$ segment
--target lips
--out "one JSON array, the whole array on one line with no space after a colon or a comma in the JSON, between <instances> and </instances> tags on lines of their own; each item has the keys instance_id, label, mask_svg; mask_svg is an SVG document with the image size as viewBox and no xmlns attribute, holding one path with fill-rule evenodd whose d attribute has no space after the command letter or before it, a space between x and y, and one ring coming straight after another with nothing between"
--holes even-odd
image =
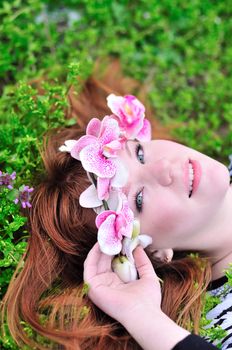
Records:
<instances>
[{"instance_id":1,"label":"lips","mask_svg":"<svg viewBox=\"0 0 232 350\"><path fill-rule=\"evenodd\" d=\"M201 178L202 173L202 169L200 164L198 161L190 159L189 159L185 162L184 171L184 181L187 193L190 199L196 192L198 188ZM193 183L190 177L189 170L190 166L188 165L191 164L193 171ZM192 184L192 189L191 186L191 182Z\"/></svg>"}]
</instances>

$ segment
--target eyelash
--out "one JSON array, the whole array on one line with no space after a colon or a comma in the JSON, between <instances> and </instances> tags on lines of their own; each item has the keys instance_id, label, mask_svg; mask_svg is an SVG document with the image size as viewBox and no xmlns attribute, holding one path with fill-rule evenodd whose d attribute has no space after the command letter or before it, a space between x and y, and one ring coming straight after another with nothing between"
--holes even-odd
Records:
<instances>
[{"instance_id":1,"label":"eyelash","mask_svg":"<svg viewBox=\"0 0 232 350\"><path fill-rule=\"evenodd\" d=\"M137 159L143 164L145 163L144 160L144 151L143 147L139 142L136 146L135 152L136 154ZM142 161L139 157L139 152L142 151L143 153L143 158Z\"/></svg>"},{"instance_id":2,"label":"eyelash","mask_svg":"<svg viewBox=\"0 0 232 350\"><path fill-rule=\"evenodd\" d=\"M140 214L142 212L143 202L143 188L142 188L135 194L134 199L135 205L137 209L137 210ZM137 159L139 160L141 164L144 164L144 151L142 146L139 142L136 146L136 147L135 151ZM142 159L140 158L141 154L140 156L139 154L141 150L143 152ZM138 203L138 201L139 195L141 199L139 200L142 202Z\"/></svg>"},{"instance_id":3,"label":"eyelash","mask_svg":"<svg viewBox=\"0 0 232 350\"><path fill-rule=\"evenodd\" d=\"M138 212L141 213L143 208L143 189L145 188L140 189L135 195L134 198L135 205ZM140 193L141 195L141 199L142 199L140 204L139 205L138 200Z\"/></svg>"}]
</instances>

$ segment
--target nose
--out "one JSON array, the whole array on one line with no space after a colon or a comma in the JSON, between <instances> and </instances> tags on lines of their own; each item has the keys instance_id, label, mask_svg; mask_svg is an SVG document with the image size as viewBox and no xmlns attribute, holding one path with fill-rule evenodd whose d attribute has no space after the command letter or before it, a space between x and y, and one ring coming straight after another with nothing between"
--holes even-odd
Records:
<instances>
[{"instance_id":1,"label":"nose","mask_svg":"<svg viewBox=\"0 0 232 350\"><path fill-rule=\"evenodd\" d=\"M171 164L168 159L164 158L162 158L160 159L153 163L153 162L149 164L148 175L150 174L152 177L153 178L155 177L158 183L163 186L168 186L172 183L171 170Z\"/></svg>"}]
</instances>

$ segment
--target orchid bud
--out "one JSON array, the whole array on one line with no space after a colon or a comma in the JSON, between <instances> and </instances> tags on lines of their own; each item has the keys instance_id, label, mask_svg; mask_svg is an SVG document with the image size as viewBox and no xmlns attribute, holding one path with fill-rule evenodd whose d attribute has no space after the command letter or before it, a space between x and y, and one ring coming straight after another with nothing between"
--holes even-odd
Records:
<instances>
[{"instance_id":1,"label":"orchid bud","mask_svg":"<svg viewBox=\"0 0 232 350\"><path fill-rule=\"evenodd\" d=\"M112 268L113 270L121 280L125 283L127 283L135 280L138 279L137 271L135 265L128 260L127 257L123 256L119 256L121 257L115 257L112 262Z\"/></svg>"},{"instance_id":2,"label":"orchid bud","mask_svg":"<svg viewBox=\"0 0 232 350\"><path fill-rule=\"evenodd\" d=\"M133 239L137 237L140 233L140 221L138 219L134 219L133 224L132 238L131 236L132 240Z\"/></svg>"}]
</instances>

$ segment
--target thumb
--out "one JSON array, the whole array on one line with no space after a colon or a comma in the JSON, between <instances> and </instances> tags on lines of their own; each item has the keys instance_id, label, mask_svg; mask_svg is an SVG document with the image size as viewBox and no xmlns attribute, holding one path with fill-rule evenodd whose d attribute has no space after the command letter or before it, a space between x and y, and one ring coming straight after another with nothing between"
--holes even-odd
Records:
<instances>
[{"instance_id":1,"label":"thumb","mask_svg":"<svg viewBox=\"0 0 232 350\"><path fill-rule=\"evenodd\" d=\"M146 277L150 277L154 278L155 275L156 277L156 274L150 260L144 250L141 246L139 246L135 249L134 254L135 264L140 278Z\"/></svg>"}]
</instances>

